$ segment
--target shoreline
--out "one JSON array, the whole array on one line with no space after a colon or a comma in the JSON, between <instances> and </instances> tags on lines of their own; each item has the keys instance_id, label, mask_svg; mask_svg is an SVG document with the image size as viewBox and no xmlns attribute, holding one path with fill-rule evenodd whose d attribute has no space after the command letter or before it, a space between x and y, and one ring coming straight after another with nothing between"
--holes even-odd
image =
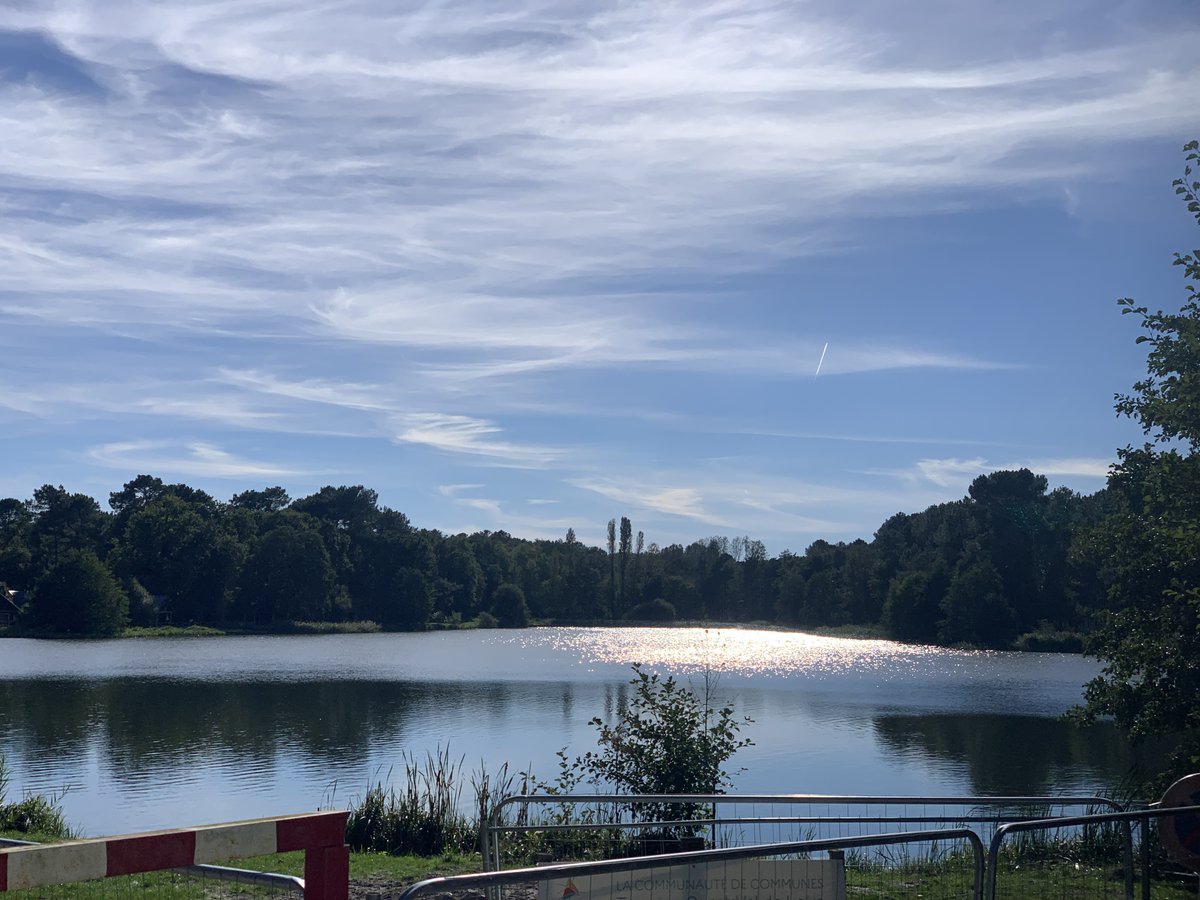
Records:
<instances>
[{"instance_id":1,"label":"shoreline","mask_svg":"<svg viewBox=\"0 0 1200 900\"><path fill-rule=\"evenodd\" d=\"M226 628L196 625L178 626L130 627L118 635L105 637L33 631L15 631L12 627L0 628L0 638L21 638L37 640L113 640L159 638L234 637L299 635L303 636L491 630L474 620L458 623L428 623L424 629L388 631L370 620L345 622L290 622L271 627L249 627L242 625ZM764 622L724 622L704 620L653 621L549 620L530 624L518 630L541 628L699 628L719 630L753 630L853 640L897 641L885 633L881 626L844 625L804 629ZM1084 636L1071 632L1043 631L1020 635L1009 648L987 648L965 645L917 644L923 646L970 650L1000 649L1006 652L1038 652L1084 654Z\"/></svg>"}]
</instances>

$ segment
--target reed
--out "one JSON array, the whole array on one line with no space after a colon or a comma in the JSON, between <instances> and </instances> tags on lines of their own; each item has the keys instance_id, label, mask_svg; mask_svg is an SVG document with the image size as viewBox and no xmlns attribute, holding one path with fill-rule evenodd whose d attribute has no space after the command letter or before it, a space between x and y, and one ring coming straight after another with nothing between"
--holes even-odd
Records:
<instances>
[{"instance_id":1,"label":"reed","mask_svg":"<svg viewBox=\"0 0 1200 900\"><path fill-rule=\"evenodd\" d=\"M448 749L439 748L422 759L406 754L402 757L403 771L401 784L385 787L382 781L369 788L361 801L351 812L347 827L347 841L355 851L371 850L400 855L434 856L449 852L469 852L478 845L479 828L462 810L463 758L453 759Z\"/></svg>"}]
</instances>

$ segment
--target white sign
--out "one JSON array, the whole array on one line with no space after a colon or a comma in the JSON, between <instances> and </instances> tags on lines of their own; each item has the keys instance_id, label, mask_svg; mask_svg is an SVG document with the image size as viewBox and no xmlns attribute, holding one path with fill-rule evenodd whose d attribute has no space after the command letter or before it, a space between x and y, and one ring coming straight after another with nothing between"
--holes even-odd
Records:
<instances>
[{"instance_id":1,"label":"white sign","mask_svg":"<svg viewBox=\"0 0 1200 900\"><path fill-rule=\"evenodd\" d=\"M611 874L553 879L541 882L539 900L846 900L844 860L734 860L630 869Z\"/></svg>"}]
</instances>

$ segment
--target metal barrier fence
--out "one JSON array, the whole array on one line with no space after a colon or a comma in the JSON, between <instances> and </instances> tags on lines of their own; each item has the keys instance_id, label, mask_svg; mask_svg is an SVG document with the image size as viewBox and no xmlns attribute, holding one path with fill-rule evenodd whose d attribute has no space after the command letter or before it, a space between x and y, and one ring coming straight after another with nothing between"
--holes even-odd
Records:
<instances>
[{"instance_id":1,"label":"metal barrier fence","mask_svg":"<svg viewBox=\"0 0 1200 900\"><path fill-rule=\"evenodd\" d=\"M985 847L977 834L968 828L954 828L825 839L653 855L631 858L554 864L424 880L406 889L395 900L411 900L435 892L440 896L461 892L486 890L491 896L500 897L505 887L540 885L539 897L549 896L546 886L564 879L630 875L639 871L652 873L644 879L649 886L642 895L652 900L687 900L691 895L680 878L671 877L670 872L686 865L702 865L711 876L714 866L731 866L744 861L777 860L786 857L811 860L813 854L826 853L844 874L845 891L863 897L921 896L925 900L944 900L967 897L983 900ZM945 848L938 861L940 870L918 886L912 883L913 872L896 862L886 849L908 845L930 846L940 844ZM621 892L611 889L594 893L618 897ZM722 889L738 891L732 884L724 884ZM561 891L563 898L574 894Z\"/></svg>"},{"instance_id":2,"label":"metal barrier fence","mask_svg":"<svg viewBox=\"0 0 1200 900\"><path fill-rule=\"evenodd\" d=\"M169 871L182 875L248 887L258 887L293 892L304 893L305 883L302 877L222 866L203 864L173 869ZM36 842L5 838L0 838L0 848L27 846L44 846Z\"/></svg>"},{"instance_id":3,"label":"metal barrier fence","mask_svg":"<svg viewBox=\"0 0 1200 900\"><path fill-rule=\"evenodd\" d=\"M1091 796L938 797L791 794L782 795L691 794L687 795L541 795L515 795L501 800L481 828L485 867L497 871L506 865L566 858L604 858L676 850L697 850L903 832L907 828L971 828L985 842L1005 823L1102 810L1122 811L1121 805L1107 798Z\"/></svg>"},{"instance_id":4,"label":"metal barrier fence","mask_svg":"<svg viewBox=\"0 0 1200 900\"><path fill-rule=\"evenodd\" d=\"M10 840L0 841L0 893L33 891L31 896L44 897L46 887L162 872L172 877L158 880L158 886L176 896L188 894L178 890L180 876L195 876L232 882L244 887L264 887L303 892L307 900L348 900L349 850L344 841L347 812L323 812L115 837L42 844ZM215 861L283 853L294 850L304 851L304 878L211 865ZM146 889L146 877L132 884ZM203 898L211 892L200 890L191 893Z\"/></svg>"},{"instance_id":5,"label":"metal barrier fence","mask_svg":"<svg viewBox=\"0 0 1200 900\"><path fill-rule=\"evenodd\" d=\"M1054 896L1091 897L1119 896L1127 899L1196 896L1196 878L1194 874L1180 881L1155 879L1164 872L1165 857L1154 858L1154 829L1164 820L1200 814L1200 806L1157 807L1140 810L1081 816L1037 819L1001 825L990 840L987 863L987 900L999 897L1035 897L1044 892L1035 891L1031 885L1054 883ZM1138 854L1134 853L1133 825L1139 826ZM1122 861L1118 870L1111 867L1111 860L1118 852Z\"/></svg>"}]
</instances>

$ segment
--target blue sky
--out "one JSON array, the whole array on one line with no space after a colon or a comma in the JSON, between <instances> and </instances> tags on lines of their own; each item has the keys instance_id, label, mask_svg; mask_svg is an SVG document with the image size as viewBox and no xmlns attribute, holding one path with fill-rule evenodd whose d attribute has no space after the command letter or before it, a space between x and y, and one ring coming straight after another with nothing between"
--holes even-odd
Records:
<instances>
[{"instance_id":1,"label":"blue sky","mask_svg":"<svg viewBox=\"0 0 1200 900\"><path fill-rule=\"evenodd\" d=\"M741 533L798 553L814 540L868 538L886 516L961 497L978 473L1025 465L1083 493L1099 489L1117 447L1141 439L1135 425L1115 418L1111 399L1144 372L1144 353L1113 301L1127 294L1154 307L1177 307L1184 294L1171 252L1195 246L1195 227L1171 190L1185 140L1200 136L1200 18L1193 0L873 2L382 2L7 0L0 16L0 496L26 497L47 481L105 498L140 472L199 486L221 497L277 483L299 497L325 484L367 484L421 527L559 538L568 527L599 544L608 518L626 515L657 544Z\"/></svg>"}]
</instances>

